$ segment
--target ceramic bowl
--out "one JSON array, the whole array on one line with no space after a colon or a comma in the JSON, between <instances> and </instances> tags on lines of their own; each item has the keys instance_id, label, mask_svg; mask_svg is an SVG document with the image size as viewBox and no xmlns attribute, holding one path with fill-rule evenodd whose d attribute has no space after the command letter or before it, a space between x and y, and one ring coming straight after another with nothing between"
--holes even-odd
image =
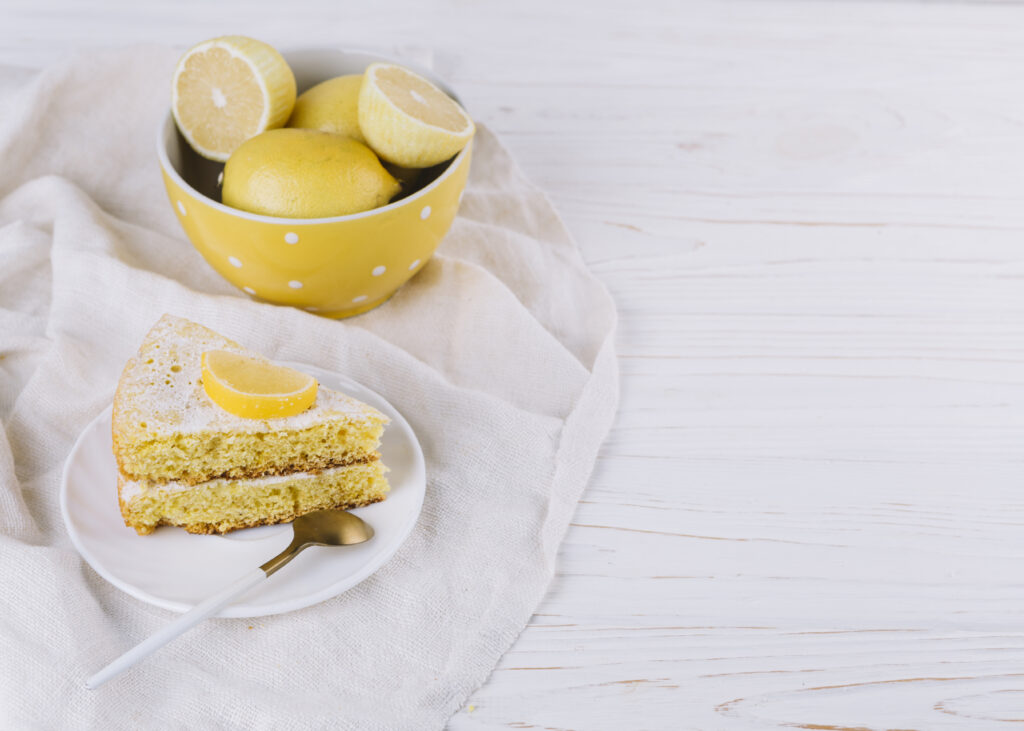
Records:
<instances>
[{"instance_id":1,"label":"ceramic bowl","mask_svg":"<svg viewBox=\"0 0 1024 731\"><path fill-rule=\"evenodd\" d=\"M385 206L357 214L317 219L280 218L249 213L220 204L219 180L224 166L196 155L178 131L170 111L158 129L158 156L170 203L190 241L216 271L235 286L261 301L298 307L329 317L347 317L367 311L386 301L427 262L454 221L470 167L472 141L454 159L422 173L429 184ZM331 49L309 49L283 53L295 74L299 92L334 76L362 72L371 62L393 60L372 54ZM427 70L402 62L456 99L451 89Z\"/></svg>"}]
</instances>

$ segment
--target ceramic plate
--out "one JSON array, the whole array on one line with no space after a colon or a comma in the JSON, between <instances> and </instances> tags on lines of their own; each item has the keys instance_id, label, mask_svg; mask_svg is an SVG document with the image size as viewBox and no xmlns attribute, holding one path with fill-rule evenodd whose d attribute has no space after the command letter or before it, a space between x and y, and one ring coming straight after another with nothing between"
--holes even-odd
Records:
<instances>
[{"instance_id":1,"label":"ceramic plate","mask_svg":"<svg viewBox=\"0 0 1024 731\"><path fill-rule=\"evenodd\" d=\"M83 558L105 579L136 598L173 611L184 612L252 568L257 567L284 549L293 535L290 524L243 529L223 536L192 535L176 527L162 527L146 537L125 526L119 510L116 487L117 469L111 450L111 410L110 406L84 429L67 459L61 484L61 509L70 537ZM340 594L374 573L393 555L410 533L418 517L425 492L425 465L420 445L406 420L380 395L340 375L303 364L282 363L315 376L323 386L339 390L372 405L392 419L385 431L380 449L392 490L385 501L352 511L372 525L376 536L366 543L349 547L310 547L280 571L221 611L219 617L251 617L269 615L303 608Z\"/></svg>"}]
</instances>

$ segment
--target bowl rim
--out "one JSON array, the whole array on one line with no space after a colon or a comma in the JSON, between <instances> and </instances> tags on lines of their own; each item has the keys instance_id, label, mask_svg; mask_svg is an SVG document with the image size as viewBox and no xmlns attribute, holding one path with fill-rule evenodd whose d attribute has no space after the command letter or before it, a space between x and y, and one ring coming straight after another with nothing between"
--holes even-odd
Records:
<instances>
[{"instance_id":1,"label":"bowl rim","mask_svg":"<svg viewBox=\"0 0 1024 731\"><path fill-rule=\"evenodd\" d=\"M361 212L332 217L310 218L294 218L270 216L248 212L228 206L202 194L187 182L171 163L167 152L168 126L178 133L172 111L170 107L157 129L157 154L162 171L172 179L176 185L197 201L229 215L248 220L286 226L315 225L355 220L395 210L425 196L437 188L459 168L470 151L474 140L473 136L452 160L444 171L430 183L409 196L388 204ZM377 58L376 62L393 63L410 68L436 84L440 81L434 73L416 64L394 59L369 49L322 46L288 48L280 53L287 59L291 53L342 53L368 55ZM450 85L440 82L446 93L453 94Z\"/></svg>"}]
</instances>

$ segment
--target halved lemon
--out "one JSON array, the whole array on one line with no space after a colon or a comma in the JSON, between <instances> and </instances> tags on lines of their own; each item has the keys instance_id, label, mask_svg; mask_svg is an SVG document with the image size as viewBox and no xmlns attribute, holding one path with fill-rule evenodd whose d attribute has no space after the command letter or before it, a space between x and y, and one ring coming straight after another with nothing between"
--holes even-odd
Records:
<instances>
[{"instance_id":1,"label":"halved lemon","mask_svg":"<svg viewBox=\"0 0 1024 731\"><path fill-rule=\"evenodd\" d=\"M218 406L232 414L243 418L260 419L283 417L296 415L308 409L315 401L319 383L313 377L290 368L276 365L267 361L227 351L213 350L202 353L202 384L207 394Z\"/></svg>"},{"instance_id":2,"label":"halved lemon","mask_svg":"<svg viewBox=\"0 0 1024 731\"><path fill-rule=\"evenodd\" d=\"M443 162L458 153L474 135L474 123L460 105L426 79L398 65L374 62L365 71L358 103L359 126L370 147L385 161L408 168L424 168Z\"/></svg>"},{"instance_id":3,"label":"halved lemon","mask_svg":"<svg viewBox=\"0 0 1024 731\"><path fill-rule=\"evenodd\" d=\"M244 141L266 130L283 126L291 114L296 98L296 84L294 76L286 61L275 49L263 42L243 36L224 36L202 42L190 49L179 61L172 79L172 112L180 131L194 150L204 157L223 162Z\"/></svg>"}]
</instances>

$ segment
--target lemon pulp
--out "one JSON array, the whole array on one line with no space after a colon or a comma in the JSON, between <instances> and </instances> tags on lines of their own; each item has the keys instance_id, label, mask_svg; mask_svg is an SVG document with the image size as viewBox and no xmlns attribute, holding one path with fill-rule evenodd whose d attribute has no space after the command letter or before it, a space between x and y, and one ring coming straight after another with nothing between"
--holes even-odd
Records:
<instances>
[{"instance_id":1,"label":"lemon pulp","mask_svg":"<svg viewBox=\"0 0 1024 731\"><path fill-rule=\"evenodd\" d=\"M223 162L245 140L266 130L284 125L290 115L296 99L296 85L293 73L285 60L274 48L260 41L242 36L225 36L201 42L185 53L179 61L172 79L172 112L180 131L194 150L204 157Z\"/></svg>"},{"instance_id":2,"label":"lemon pulp","mask_svg":"<svg viewBox=\"0 0 1024 731\"><path fill-rule=\"evenodd\" d=\"M475 125L460 105L430 82L405 68L393 64L373 63L365 71L358 102L359 126L370 147L385 161L407 168L424 168L443 162L461 150L475 133Z\"/></svg>"},{"instance_id":3,"label":"lemon pulp","mask_svg":"<svg viewBox=\"0 0 1024 731\"><path fill-rule=\"evenodd\" d=\"M243 418L260 419L292 416L303 412L313 404L316 398L318 383L313 377L290 368L276 365L267 361L227 351L214 350L202 353L202 382L205 392L216 404L229 413Z\"/></svg>"}]
</instances>

